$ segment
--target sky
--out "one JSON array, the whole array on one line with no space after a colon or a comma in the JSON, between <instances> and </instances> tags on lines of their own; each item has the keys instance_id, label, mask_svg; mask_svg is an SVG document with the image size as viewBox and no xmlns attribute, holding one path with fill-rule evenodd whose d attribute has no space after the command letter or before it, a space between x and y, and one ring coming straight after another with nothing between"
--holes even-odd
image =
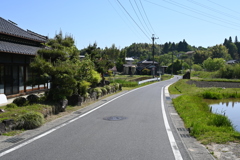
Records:
<instances>
[{"instance_id":1,"label":"sky","mask_svg":"<svg viewBox=\"0 0 240 160\"><path fill-rule=\"evenodd\" d=\"M119 49L129 46L133 43L152 43L152 38L154 34L156 44L163 44L166 42L173 42L177 43L184 40L189 44L196 47L200 46L204 47L208 47L223 43L225 38L229 38L231 36L234 42L236 36L240 37L240 0L147 0L0 0L1 4L0 17L15 22L21 28L25 30L30 30L53 39L55 35L61 30L64 35L70 35L75 39L75 43L78 49L83 49L96 42L99 48L111 47L113 43Z\"/></svg>"}]
</instances>

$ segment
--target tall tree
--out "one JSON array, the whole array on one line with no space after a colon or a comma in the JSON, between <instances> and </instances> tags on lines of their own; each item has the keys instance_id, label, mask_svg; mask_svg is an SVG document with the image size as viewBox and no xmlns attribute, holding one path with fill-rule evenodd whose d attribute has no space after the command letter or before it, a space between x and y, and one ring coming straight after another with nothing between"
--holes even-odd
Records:
<instances>
[{"instance_id":1,"label":"tall tree","mask_svg":"<svg viewBox=\"0 0 240 160\"><path fill-rule=\"evenodd\" d=\"M96 71L100 73L102 78L101 83L103 85L105 85L105 81L104 74L110 69L114 66L114 62L109 59L108 54L105 54L104 51L99 48L98 48L96 43L92 44L94 45L89 45L86 51L87 53L90 57L92 62L94 63Z\"/></svg>"},{"instance_id":2,"label":"tall tree","mask_svg":"<svg viewBox=\"0 0 240 160\"><path fill-rule=\"evenodd\" d=\"M228 50L228 53L231 55L232 59L238 59L238 50L237 46L233 43L229 43L227 46Z\"/></svg>"},{"instance_id":3,"label":"tall tree","mask_svg":"<svg viewBox=\"0 0 240 160\"><path fill-rule=\"evenodd\" d=\"M90 60L80 62L79 57L79 52L74 44L74 40L71 36L67 36L63 37L61 30L60 33L56 35L53 39L50 39L47 43L48 48L44 49L38 51L38 53L33 62L31 62L30 66L32 70L40 76L35 78L32 83L33 85L39 83L39 80L44 80L45 82L50 81L51 83L51 87L48 95L48 99L56 101L64 99L70 96L74 93L80 93L81 82L86 79L89 83L98 81L97 75L93 69L93 64Z\"/></svg>"},{"instance_id":4,"label":"tall tree","mask_svg":"<svg viewBox=\"0 0 240 160\"><path fill-rule=\"evenodd\" d=\"M238 43L238 39L236 35L235 38L235 43Z\"/></svg>"},{"instance_id":5,"label":"tall tree","mask_svg":"<svg viewBox=\"0 0 240 160\"><path fill-rule=\"evenodd\" d=\"M218 45L211 47L209 50L210 56L213 58L224 58L226 60L230 60L231 58L230 54L228 53L228 49L223 45Z\"/></svg>"}]
</instances>

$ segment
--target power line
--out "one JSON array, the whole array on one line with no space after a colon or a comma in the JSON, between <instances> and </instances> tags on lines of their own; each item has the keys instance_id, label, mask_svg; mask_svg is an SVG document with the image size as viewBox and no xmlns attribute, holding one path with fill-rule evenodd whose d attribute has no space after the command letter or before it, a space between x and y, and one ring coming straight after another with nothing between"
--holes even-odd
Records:
<instances>
[{"instance_id":1,"label":"power line","mask_svg":"<svg viewBox=\"0 0 240 160\"><path fill-rule=\"evenodd\" d=\"M238 12L234 10L228 8L224 6L210 0L207 0L210 2L221 7L236 13L240 14L240 12Z\"/></svg>"},{"instance_id":2,"label":"power line","mask_svg":"<svg viewBox=\"0 0 240 160\"><path fill-rule=\"evenodd\" d=\"M120 0L117 0L119 4L125 11L133 21L143 33L147 38L147 39L151 40L147 35L137 23L129 13L125 8L119 1Z\"/></svg>"},{"instance_id":3,"label":"power line","mask_svg":"<svg viewBox=\"0 0 240 160\"><path fill-rule=\"evenodd\" d=\"M220 26L227 28L230 28L236 30L240 30L240 29L238 29L230 27L220 24L210 21L204 19L191 15L190 15L186 13L175 10L161 5L150 1L148 0L144 0L147 2L157 6L160 7L173 11L181 14L186 15L190 17L198 19L206 22L214 24Z\"/></svg>"},{"instance_id":4,"label":"power line","mask_svg":"<svg viewBox=\"0 0 240 160\"><path fill-rule=\"evenodd\" d=\"M153 27L152 28L152 24L151 24L149 19L147 15L144 7L141 0L139 0L143 11L144 11L144 14L148 22L148 23L152 30L155 35L157 35ZM160 43L162 43L160 39L158 38L156 39L160 41ZM151 31L150 30L150 32L151 32Z\"/></svg>"},{"instance_id":5,"label":"power line","mask_svg":"<svg viewBox=\"0 0 240 160\"><path fill-rule=\"evenodd\" d=\"M142 15L141 10L140 10L136 1L137 0L134 0L135 3L140 14L149 32L151 35L151 33L150 29L149 29L147 24L146 24L145 20Z\"/></svg>"},{"instance_id":6,"label":"power line","mask_svg":"<svg viewBox=\"0 0 240 160\"><path fill-rule=\"evenodd\" d=\"M208 17L215 20L223 22L229 24L239 27L240 25L240 24L238 24L234 22L228 20L222 19L224 18L219 18L219 17L208 14L200 11L194 8L194 9L185 5L179 3L172 0L168 1L164 0L164 2L177 6L181 8L183 8L195 13Z\"/></svg>"},{"instance_id":7,"label":"power line","mask_svg":"<svg viewBox=\"0 0 240 160\"><path fill-rule=\"evenodd\" d=\"M132 32L138 36L140 35L135 32L137 30L133 30L129 25L129 23L127 23L117 10L109 0L108 1L112 7L117 13L124 22L130 29Z\"/></svg>"},{"instance_id":8,"label":"power line","mask_svg":"<svg viewBox=\"0 0 240 160\"><path fill-rule=\"evenodd\" d=\"M212 11L223 15L237 20L240 20L239 17L234 16L224 12L218 10L205 5L200 3L193 0L187 0L190 2L194 4L202 7Z\"/></svg>"},{"instance_id":9,"label":"power line","mask_svg":"<svg viewBox=\"0 0 240 160\"><path fill-rule=\"evenodd\" d=\"M145 15L150 26L153 32L155 33L155 32L150 22L148 17L142 4L141 0L139 0Z\"/></svg>"},{"instance_id":10,"label":"power line","mask_svg":"<svg viewBox=\"0 0 240 160\"><path fill-rule=\"evenodd\" d=\"M130 3L132 8L133 8L134 11L137 17L145 31L146 31L146 29L143 24L138 15L134 7L133 6L132 2L130 1L132 0L129 0ZM148 32L148 34L149 34L149 33Z\"/></svg>"}]
</instances>

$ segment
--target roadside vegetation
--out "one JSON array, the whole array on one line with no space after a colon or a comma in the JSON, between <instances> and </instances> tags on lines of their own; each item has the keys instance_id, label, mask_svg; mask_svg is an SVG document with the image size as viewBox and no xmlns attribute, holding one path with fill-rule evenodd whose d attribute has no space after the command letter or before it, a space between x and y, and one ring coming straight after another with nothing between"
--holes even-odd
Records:
<instances>
[{"instance_id":1,"label":"roadside vegetation","mask_svg":"<svg viewBox=\"0 0 240 160\"><path fill-rule=\"evenodd\" d=\"M240 132L235 131L232 123L226 116L212 113L210 108L205 99L221 99L236 98L240 98L240 88L215 88L217 87L209 88L197 88L195 84L190 85L185 82L189 81L181 79L176 83L170 86L169 90L171 94L180 94L182 95L174 99L173 98L173 103L176 110L185 123L185 127L190 129L190 135L194 137L198 140L204 144L217 143L237 142L240 143ZM227 80L223 79L224 82L231 82L234 80ZM221 81L220 79L216 79L213 81ZM206 80L209 81L209 78ZM201 79L203 81L205 80ZM236 81L239 82L239 80Z\"/></svg>"}]
</instances>

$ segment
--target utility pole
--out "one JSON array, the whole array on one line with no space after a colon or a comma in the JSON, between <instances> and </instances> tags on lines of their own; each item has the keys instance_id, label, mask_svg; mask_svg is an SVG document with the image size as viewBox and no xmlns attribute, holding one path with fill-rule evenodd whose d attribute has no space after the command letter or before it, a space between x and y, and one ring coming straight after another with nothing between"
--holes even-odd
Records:
<instances>
[{"instance_id":1,"label":"utility pole","mask_svg":"<svg viewBox=\"0 0 240 160\"><path fill-rule=\"evenodd\" d=\"M157 39L159 39L155 37L153 33L152 35L152 37L153 47L152 45L153 49L153 54L152 52L153 56L153 63L152 61L153 65L154 66L154 47L155 49L154 44L154 40ZM153 66L152 71L153 77L154 79L154 73L155 69Z\"/></svg>"},{"instance_id":2,"label":"utility pole","mask_svg":"<svg viewBox=\"0 0 240 160\"><path fill-rule=\"evenodd\" d=\"M172 52L172 66L171 77L173 74L173 56L174 52Z\"/></svg>"}]
</instances>

